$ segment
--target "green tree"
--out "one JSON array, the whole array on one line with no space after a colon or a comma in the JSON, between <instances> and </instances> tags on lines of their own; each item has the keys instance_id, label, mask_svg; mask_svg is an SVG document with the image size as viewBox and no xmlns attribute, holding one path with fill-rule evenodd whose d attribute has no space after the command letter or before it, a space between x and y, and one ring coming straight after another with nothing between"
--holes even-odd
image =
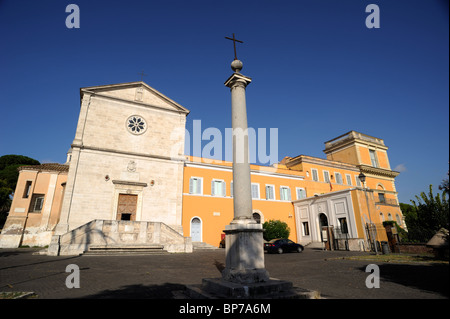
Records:
<instances>
[{"instance_id":1,"label":"green tree","mask_svg":"<svg viewBox=\"0 0 450 319\"><path fill-rule=\"evenodd\" d=\"M408 230L408 239L412 241L419 241L426 242L441 228L449 229L449 203L446 197L446 193L433 195L432 185L430 185L428 194L422 192L418 197L416 194L416 200L411 200L413 205L403 206L402 211L406 213L405 220Z\"/></svg>"},{"instance_id":2,"label":"green tree","mask_svg":"<svg viewBox=\"0 0 450 319\"><path fill-rule=\"evenodd\" d=\"M279 220L269 220L263 224L264 234L263 236L266 241L268 241L272 239L281 238L288 238L290 233L290 229L286 223Z\"/></svg>"}]
</instances>

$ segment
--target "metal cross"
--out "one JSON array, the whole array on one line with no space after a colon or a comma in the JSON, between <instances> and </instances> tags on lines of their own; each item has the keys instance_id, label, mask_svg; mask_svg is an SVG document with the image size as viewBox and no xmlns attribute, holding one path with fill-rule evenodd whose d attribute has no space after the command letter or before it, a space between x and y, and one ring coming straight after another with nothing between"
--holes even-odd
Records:
<instances>
[{"instance_id":1,"label":"metal cross","mask_svg":"<svg viewBox=\"0 0 450 319\"><path fill-rule=\"evenodd\" d=\"M243 43L243 41L238 40L235 38L235 34L233 32L233 38L227 37L224 38L234 41L233 42L234 46L234 50L235 60L237 60L236 47L236 42Z\"/></svg>"},{"instance_id":2,"label":"metal cross","mask_svg":"<svg viewBox=\"0 0 450 319\"><path fill-rule=\"evenodd\" d=\"M142 71L142 72L137 74L141 75L141 81L143 81L143 77L148 75L144 73L144 71Z\"/></svg>"}]
</instances>

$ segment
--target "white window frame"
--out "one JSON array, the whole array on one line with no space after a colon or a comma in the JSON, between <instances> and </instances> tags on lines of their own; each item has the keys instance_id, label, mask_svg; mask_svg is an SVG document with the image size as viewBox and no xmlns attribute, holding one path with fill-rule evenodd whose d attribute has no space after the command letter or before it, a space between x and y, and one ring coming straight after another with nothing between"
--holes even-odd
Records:
<instances>
[{"instance_id":1,"label":"white window frame","mask_svg":"<svg viewBox=\"0 0 450 319\"><path fill-rule=\"evenodd\" d=\"M266 196L266 200L276 200L276 198L275 185L271 184L265 184L265 190ZM272 188L272 190L273 198L268 198L267 193L267 189L268 187Z\"/></svg>"},{"instance_id":2,"label":"white window frame","mask_svg":"<svg viewBox=\"0 0 450 319\"><path fill-rule=\"evenodd\" d=\"M336 172L334 173L335 175L335 180L336 184L341 185L343 185L343 181L342 174L340 172ZM341 181L339 184L338 178L337 176L339 175L340 177Z\"/></svg>"},{"instance_id":3,"label":"white window frame","mask_svg":"<svg viewBox=\"0 0 450 319\"><path fill-rule=\"evenodd\" d=\"M252 199L260 199L260 184L258 183L251 183L251 191ZM257 186L257 197L253 197L253 186Z\"/></svg>"},{"instance_id":4,"label":"white window frame","mask_svg":"<svg viewBox=\"0 0 450 319\"><path fill-rule=\"evenodd\" d=\"M291 201L292 196L291 195L291 191L289 186L282 186L284 185L280 186L280 200L283 201ZM283 199L282 193L282 189L287 189L288 191L288 199Z\"/></svg>"},{"instance_id":5,"label":"white window frame","mask_svg":"<svg viewBox=\"0 0 450 319\"><path fill-rule=\"evenodd\" d=\"M369 149L369 157L371 161L371 165L374 167L378 168L379 166L378 158L377 153L377 151L373 149ZM371 154L373 154L373 160Z\"/></svg>"},{"instance_id":6,"label":"white window frame","mask_svg":"<svg viewBox=\"0 0 450 319\"><path fill-rule=\"evenodd\" d=\"M191 176L189 182L189 194L196 195L203 195L203 177ZM195 192L191 192L191 187L190 187L192 178L193 179L196 179L200 181L200 193L197 193L196 190L192 190Z\"/></svg>"},{"instance_id":7,"label":"white window frame","mask_svg":"<svg viewBox=\"0 0 450 319\"><path fill-rule=\"evenodd\" d=\"M330 172L326 170L323 170L323 172L324 182L329 183L331 181L330 176ZM327 178L326 174L328 174L328 178Z\"/></svg>"},{"instance_id":8,"label":"white window frame","mask_svg":"<svg viewBox=\"0 0 450 319\"><path fill-rule=\"evenodd\" d=\"M211 196L214 197L226 197L226 182L222 179L217 179L213 178L211 181ZM214 186L216 182L220 182L222 184L221 187L221 194L217 194L215 193L215 189L213 188L213 184ZM214 191L214 195L213 193Z\"/></svg>"},{"instance_id":9,"label":"white window frame","mask_svg":"<svg viewBox=\"0 0 450 319\"><path fill-rule=\"evenodd\" d=\"M306 193L306 189L303 187L296 187L296 196L297 200L302 199L307 197ZM301 198L299 196L298 190L299 192L299 190L303 190L305 195L305 197Z\"/></svg>"},{"instance_id":10,"label":"white window frame","mask_svg":"<svg viewBox=\"0 0 450 319\"><path fill-rule=\"evenodd\" d=\"M358 175L355 175L356 186L358 187L362 187L362 185L361 180L360 180Z\"/></svg>"},{"instance_id":11,"label":"white window frame","mask_svg":"<svg viewBox=\"0 0 450 319\"><path fill-rule=\"evenodd\" d=\"M233 180L231 180L230 183L230 196L232 199L233 195Z\"/></svg>"},{"instance_id":12,"label":"white window frame","mask_svg":"<svg viewBox=\"0 0 450 319\"><path fill-rule=\"evenodd\" d=\"M311 168L311 170L312 180L317 182L320 181L318 170L319 169ZM318 177L316 178L318 179L314 179L314 176ZM316 174L313 173L316 172Z\"/></svg>"},{"instance_id":13,"label":"white window frame","mask_svg":"<svg viewBox=\"0 0 450 319\"><path fill-rule=\"evenodd\" d=\"M346 180L346 184L352 186L352 182L351 175L349 174L345 174Z\"/></svg>"}]
</instances>

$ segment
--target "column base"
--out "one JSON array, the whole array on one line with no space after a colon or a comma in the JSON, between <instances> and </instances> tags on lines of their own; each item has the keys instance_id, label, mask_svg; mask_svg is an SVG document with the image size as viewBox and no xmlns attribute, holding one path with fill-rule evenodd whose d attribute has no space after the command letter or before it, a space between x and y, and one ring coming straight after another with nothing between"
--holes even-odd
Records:
<instances>
[{"instance_id":1,"label":"column base","mask_svg":"<svg viewBox=\"0 0 450 319\"><path fill-rule=\"evenodd\" d=\"M264 261L263 232L262 225L256 223L252 220L247 219L245 220L234 221L229 225L227 225L224 231L226 235L226 266L222 273L223 280L230 282L242 284L260 283L269 281L269 273L265 270Z\"/></svg>"}]
</instances>

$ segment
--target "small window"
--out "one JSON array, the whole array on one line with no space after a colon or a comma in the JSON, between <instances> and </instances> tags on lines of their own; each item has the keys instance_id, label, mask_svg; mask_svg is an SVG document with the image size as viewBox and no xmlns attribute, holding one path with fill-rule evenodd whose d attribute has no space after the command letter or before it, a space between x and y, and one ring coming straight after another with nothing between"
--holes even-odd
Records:
<instances>
[{"instance_id":1,"label":"small window","mask_svg":"<svg viewBox=\"0 0 450 319\"><path fill-rule=\"evenodd\" d=\"M290 188L286 186L281 186L280 189L280 200L289 201L291 200L291 197Z\"/></svg>"},{"instance_id":2,"label":"small window","mask_svg":"<svg viewBox=\"0 0 450 319\"><path fill-rule=\"evenodd\" d=\"M259 213L255 212L254 212L252 216L253 218L256 222L256 223L260 224L261 222L261 217Z\"/></svg>"},{"instance_id":3,"label":"small window","mask_svg":"<svg viewBox=\"0 0 450 319\"><path fill-rule=\"evenodd\" d=\"M378 167L378 162L376 154L376 151L374 150L369 150L370 157L371 163L373 167Z\"/></svg>"},{"instance_id":4,"label":"small window","mask_svg":"<svg viewBox=\"0 0 450 319\"><path fill-rule=\"evenodd\" d=\"M305 189L301 188L296 188L297 194L297 200L300 199L306 198L306 193Z\"/></svg>"},{"instance_id":5,"label":"small window","mask_svg":"<svg viewBox=\"0 0 450 319\"><path fill-rule=\"evenodd\" d=\"M324 177L324 181L328 183L330 182L330 175L328 171L323 171Z\"/></svg>"},{"instance_id":6,"label":"small window","mask_svg":"<svg viewBox=\"0 0 450 319\"><path fill-rule=\"evenodd\" d=\"M385 203L386 202L385 195L384 193L378 193L379 202L381 203Z\"/></svg>"},{"instance_id":7,"label":"small window","mask_svg":"<svg viewBox=\"0 0 450 319\"><path fill-rule=\"evenodd\" d=\"M336 179L336 183L339 184L343 184L342 176L341 173L335 173Z\"/></svg>"},{"instance_id":8,"label":"small window","mask_svg":"<svg viewBox=\"0 0 450 319\"><path fill-rule=\"evenodd\" d=\"M254 183L251 184L251 189L252 199L258 199L260 198L259 185L260 184Z\"/></svg>"},{"instance_id":9,"label":"small window","mask_svg":"<svg viewBox=\"0 0 450 319\"><path fill-rule=\"evenodd\" d=\"M192 194L202 194L202 178L195 177L191 177L190 179L189 186L189 193Z\"/></svg>"},{"instance_id":10,"label":"small window","mask_svg":"<svg viewBox=\"0 0 450 319\"><path fill-rule=\"evenodd\" d=\"M359 176L355 175L355 177L356 185L359 187L363 186L361 184L361 179L360 181Z\"/></svg>"},{"instance_id":11,"label":"small window","mask_svg":"<svg viewBox=\"0 0 450 319\"><path fill-rule=\"evenodd\" d=\"M265 186L266 194L266 200L275 200L275 187L272 185L267 185Z\"/></svg>"},{"instance_id":12,"label":"small window","mask_svg":"<svg viewBox=\"0 0 450 319\"><path fill-rule=\"evenodd\" d=\"M308 236L310 235L309 230L309 226L308 222L304 222L302 223L303 225L303 234L304 236Z\"/></svg>"},{"instance_id":13,"label":"small window","mask_svg":"<svg viewBox=\"0 0 450 319\"><path fill-rule=\"evenodd\" d=\"M346 181L347 185L352 185L351 177L352 176L348 174L344 175L346 176Z\"/></svg>"},{"instance_id":14,"label":"small window","mask_svg":"<svg viewBox=\"0 0 450 319\"><path fill-rule=\"evenodd\" d=\"M221 196L225 197L226 193L225 195L226 188L225 187L225 182L221 180L212 180L211 185L211 196Z\"/></svg>"},{"instance_id":15,"label":"small window","mask_svg":"<svg viewBox=\"0 0 450 319\"><path fill-rule=\"evenodd\" d=\"M42 194L33 194L30 206L30 212L36 212L38 213L42 211L44 200L44 195Z\"/></svg>"},{"instance_id":16,"label":"small window","mask_svg":"<svg viewBox=\"0 0 450 319\"><path fill-rule=\"evenodd\" d=\"M341 233L346 234L348 233L348 228L346 218L339 218L340 228L341 229Z\"/></svg>"},{"instance_id":17,"label":"small window","mask_svg":"<svg viewBox=\"0 0 450 319\"><path fill-rule=\"evenodd\" d=\"M31 192L31 189L32 181L27 181L25 187L23 195L23 198L28 198Z\"/></svg>"},{"instance_id":18,"label":"small window","mask_svg":"<svg viewBox=\"0 0 450 319\"><path fill-rule=\"evenodd\" d=\"M312 175L312 179L315 181L319 181L318 170L316 169L311 169Z\"/></svg>"},{"instance_id":19,"label":"small window","mask_svg":"<svg viewBox=\"0 0 450 319\"><path fill-rule=\"evenodd\" d=\"M402 224L401 218L400 218L399 214L396 214L396 220L397 224L401 226Z\"/></svg>"}]
</instances>

